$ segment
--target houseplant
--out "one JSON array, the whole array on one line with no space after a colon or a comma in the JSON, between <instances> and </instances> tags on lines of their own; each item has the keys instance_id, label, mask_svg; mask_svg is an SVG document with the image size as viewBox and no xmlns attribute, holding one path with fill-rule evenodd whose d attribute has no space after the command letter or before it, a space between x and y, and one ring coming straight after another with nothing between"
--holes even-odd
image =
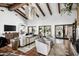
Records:
<instances>
[{"instance_id":1,"label":"houseplant","mask_svg":"<svg viewBox=\"0 0 79 59\"><path fill-rule=\"evenodd\" d=\"M64 8L61 9L61 13L62 11L61 15L63 12L65 15L66 11L69 16L71 13L72 8L73 4L74 3L64 3Z\"/></svg>"}]
</instances>

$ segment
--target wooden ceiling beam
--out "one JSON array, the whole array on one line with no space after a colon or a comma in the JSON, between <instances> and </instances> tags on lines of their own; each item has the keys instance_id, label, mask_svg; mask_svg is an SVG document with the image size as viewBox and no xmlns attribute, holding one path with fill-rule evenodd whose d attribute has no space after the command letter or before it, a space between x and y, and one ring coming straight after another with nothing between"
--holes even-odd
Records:
<instances>
[{"instance_id":1,"label":"wooden ceiling beam","mask_svg":"<svg viewBox=\"0 0 79 59\"><path fill-rule=\"evenodd\" d=\"M60 3L58 3L58 11L60 14Z\"/></svg>"},{"instance_id":2,"label":"wooden ceiling beam","mask_svg":"<svg viewBox=\"0 0 79 59\"><path fill-rule=\"evenodd\" d=\"M20 7L24 10L26 9L24 7Z\"/></svg>"},{"instance_id":3,"label":"wooden ceiling beam","mask_svg":"<svg viewBox=\"0 0 79 59\"><path fill-rule=\"evenodd\" d=\"M49 11L50 15L52 15L52 12L48 3L46 3L47 7Z\"/></svg>"},{"instance_id":4,"label":"wooden ceiling beam","mask_svg":"<svg viewBox=\"0 0 79 59\"><path fill-rule=\"evenodd\" d=\"M17 10L21 13L28 19L24 13L18 9Z\"/></svg>"},{"instance_id":5,"label":"wooden ceiling beam","mask_svg":"<svg viewBox=\"0 0 79 59\"><path fill-rule=\"evenodd\" d=\"M9 8L7 7L13 4L4 3L0 3L0 7L4 7Z\"/></svg>"},{"instance_id":6,"label":"wooden ceiling beam","mask_svg":"<svg viewBox=\"0 0 79 59\"><path fill-rule=\"evenodd\" d=\"M8 5L3 3L0 3L0 7L8 7Z\"/></svg>"},{"instance_id":7,"label":"wooden ceiling beam","mask_svg":"<svg viewBox=\"0 0 79 59\"><path fill-rule=\"evenodd\" d=\"M36 15L39 19L39 16L36 12Z\"/></svg>"},{"instance_id":8,"label":"wooden ceiling beam","mask_svg":"<svg viewBox=\"0 0 79 59\"><path fill-rule=\"evenodd\" d=\"M16 12L26 19L28 19L23 12L18 9L14 11Z\"/></svg>"},{"instance_id":9,"label":"wooden ceiling beam","mask_svg":"<svg viewBox=\"0 0 79 59\"><path fill-rule=\"evenodd\" d=\"M36 3L36 5L41 12L44 17L45 15L38 3Z\"/></svg>"},{"instance_id":10,"label":"wooden ceiling beam","mask_svg":"<svg viewBox=\"0 0 79 59\"><path fill-rule=\"evenodd\" d=\"M24 3L15 3L7 8L9 8L9 10L15 10L22 7L22 6L26 4Z\"/></svg>"}]
</instances>

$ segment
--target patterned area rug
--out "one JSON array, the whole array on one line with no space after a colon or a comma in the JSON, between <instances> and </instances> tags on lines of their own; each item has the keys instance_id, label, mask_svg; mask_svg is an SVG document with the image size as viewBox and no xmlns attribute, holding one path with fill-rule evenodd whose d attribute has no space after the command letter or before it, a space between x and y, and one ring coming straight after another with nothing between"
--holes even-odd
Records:
<instances>
[{"instance_id":1,"label":"patterned area rug","mask_svg":"<svg viewBox=\"0 0 79 59\"><path fill-rule=\"evenodd\" d=\"M0 53L0 56L19 56L17 54L9 52L5 53Z\"/></svg>"},{"instance_id":2,"label":"patterned area rug","mask_svg":"<svg viewBox=\"0 0 79 59\"><path fill-rule=\"evenodd\" d=\"M10 47L9 46L5 46L5 47L0 48L0 56L20 56L27 55L22 52L18 50L14 50Z\"/></svg>"},{"instance_id":3,"label":"patterned area rug","mask_svg":"<svg viewBox=\"0 0 79 59\"><path fill-rule=\"evenodd\" d=\"M19 47L18 50L23 52L24 53L28 51L29 51L35 47L35 43L30 44L32 45L28 45L23 47Z\"/></svg>"}]
</instances>

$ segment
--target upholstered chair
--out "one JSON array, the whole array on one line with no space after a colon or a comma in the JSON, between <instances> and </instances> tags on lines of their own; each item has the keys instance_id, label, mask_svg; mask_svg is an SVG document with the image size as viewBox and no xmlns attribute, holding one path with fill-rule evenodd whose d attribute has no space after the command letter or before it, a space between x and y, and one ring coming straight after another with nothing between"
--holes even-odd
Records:
<instances>
[{"instance_id":1,"label":"upholstered chair","mask_svg":"<svg viewBox=\"0 0 79 59\"><path fill-rule=\"evenodd\" d=\"M45 55L48 55L50 50L50 41L46 40L43 40L42 38L35 40L36 49L38 53Z\"/></svg>"}]
</instances>

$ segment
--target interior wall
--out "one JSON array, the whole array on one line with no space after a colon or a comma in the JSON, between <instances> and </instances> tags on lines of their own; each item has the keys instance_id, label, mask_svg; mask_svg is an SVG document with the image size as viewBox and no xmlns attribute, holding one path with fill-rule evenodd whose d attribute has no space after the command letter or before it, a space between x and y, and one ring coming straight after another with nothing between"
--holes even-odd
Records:
<instances>
[{"instance_id":1,"label":"interior wall","mask_svg":"<svg viewBox=\"0 0 79 59\"><path fill-rule=\"evenodd\" d=\"M25 21L20 15L13 11L9 11L7 8L1 7L0 8L0 34L4 33L4 27L5 23L7 25L16 25L16 32L18 32L19 26L19 24L25 24Z\"/></svg>"}]
</instances>

